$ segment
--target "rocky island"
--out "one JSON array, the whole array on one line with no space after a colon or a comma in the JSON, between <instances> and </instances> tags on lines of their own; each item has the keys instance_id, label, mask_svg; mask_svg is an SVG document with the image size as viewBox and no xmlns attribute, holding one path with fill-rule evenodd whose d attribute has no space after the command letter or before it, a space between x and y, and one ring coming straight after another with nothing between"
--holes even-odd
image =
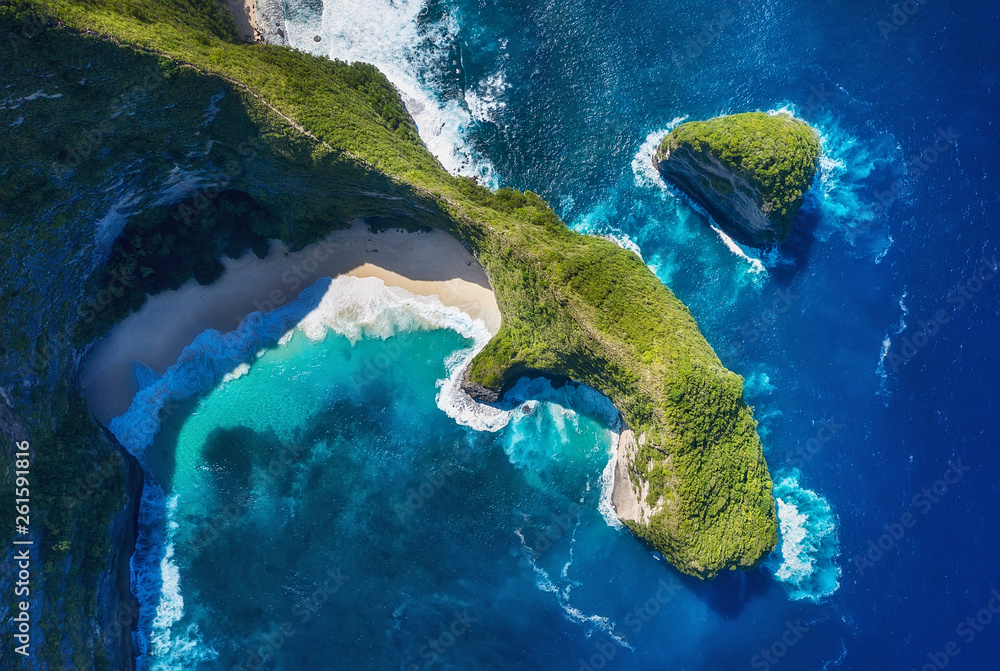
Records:
<instances>
[{"instance_id":1,"label":"rocky island","mask_svg":"<svg viewBox=\"0 0 1000 671\"><path fill-rule=\"evenodd\" d=\"M777 543L777 522L771 481L751 410L743 399L743 379L723 366L686 308L637 256L607 240L571 232L539 195L506 189L495 191L447 173L424 145L396 90L375 67L320 58L279 46L243 43L226 8L212 1L134 1L124 13L113 0L40 3L11 0L0 4L0 29L16 38L0 43L5 101L0 114L5 139L0 154L5 173L0 195L0 251L4 252L2 329L15 335L0 353L3 398L0 425L9 440L30 440L35 456L38 555L53 577L35 593L42 622L64 624L49 627L38 655L45 669L72 665L126 668L133 654L129 633L139 620L128 577L143 478L133 457L93 421L76 386L81 362L96 340L153 294L177 287L191 278L208 285L223 273L219 259L266 247L270 239L300 249L361 218L371 226L440 229L460 241L486 271L503 319L498 331L466 371L465 389L476 398L495 401L521 376L543 374L584 382L609 397L626 423L618 449L614 500L624 525L685 573L708 579L723 570L755 568ZM792 220L814 154L796 143L794 178L765 201L776 220ZM660 169L705 160L680 128L661 146ZM99 629L121 634L113 643L80 633ZM13 498L13 474L0 472L3 496ZM754 192L741 182L746 207ZM788 133L808 142L796 124Z\"/></svg>"},{"instance_id":2,"label":"rocky island","mask_svg":"<svg viewBox=\"0 0 1000 671\"><path fill-rule=\"evenodd\" d=\"M685 123L674 128L662 141L653 157L653 163L663 177L676 186L706 211L735 240L748 246L759 247L783 242L790 234L795 217L818 171L821 150L818 136L807 123L786 115L751 112Z\"/></svg>"}]
</instances>

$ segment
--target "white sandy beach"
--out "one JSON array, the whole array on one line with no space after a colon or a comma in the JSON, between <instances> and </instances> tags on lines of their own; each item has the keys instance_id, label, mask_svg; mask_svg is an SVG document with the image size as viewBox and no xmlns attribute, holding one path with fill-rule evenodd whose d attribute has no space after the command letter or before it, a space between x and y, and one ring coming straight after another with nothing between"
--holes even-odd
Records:
<instances>
[{"instance_id":1,"label":"white sandy beach","mask_svg":"<svg viewBox=\"0 0 1000 671\"><path fill-rule=\"evenodd\" d=\"M319 278L343 275L380 278L387 286L399 287L413 294L438 296L445 305L457 307L474 318L482 319L492 334L500 327L500 313L484 270L458 241L442 232L410 233L396 230L373 234L364 223L355 222L351 228L331 233L324 240L291 254L283 244L273 241L269 255L262 261L249 252L238 260L224 259L226 270L222 277L210 286L199 286L193 279L176 291L165 292L150 298L139 312L132 314L95 345L82 366L80 381L89 408L103 425L129 408L136 391L132 373L132 361L139 361L160 374L166 371L196 336L210 328L224 333L236 328L245 315L257 310L267 312L291 301Z\"/></svg>"},{"instance_id":2,"label":"white sandy beach","mask_svg":"<svg viewBox=\"0 0 1000 671\"><path fill-rule=\"evenodd\" d=\"M256 9L255 0L227 0L227 4L232 12L237 28L238 35L243 40L247 42L263 42L262 37L263 33L260 29Z\"/></svg>"}]
</instances>

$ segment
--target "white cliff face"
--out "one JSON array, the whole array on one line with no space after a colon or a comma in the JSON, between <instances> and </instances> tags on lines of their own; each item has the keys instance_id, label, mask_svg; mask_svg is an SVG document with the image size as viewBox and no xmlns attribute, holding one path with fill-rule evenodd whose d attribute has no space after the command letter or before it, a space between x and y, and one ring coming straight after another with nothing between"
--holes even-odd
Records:
<instances>
[{"instance_id":1,"label":"white cliff face","mask_svg":"<svg viewBox=\"0 0 1000 671\"><path fill-rule=\"evenodd\" d=\"M630 521L646 524L650 517L650 512L645 502L645 496L648 492L648 483L643 483L642 488L634 483L629 472L629 466L635 456L637 445L634 433L631 429L624 428L619 436L612 493L612 503L618 519L623 522Z\"/></svg>"},{"instance_id":2,"label":"white cliff face","mask_svg":"<svg viewBox=\"0 0 1000 671\"><path fill-rule=\"evenodd\" d=\"M649 524L653 516L662 510L662 501L654 509L648 504L649 482L644 478L633 478L632 473L634 462L637 456L640 441L645 442L645 436L641 435L637 438L633 430L622 419L622 429L619 435L611 500L618 519L622 522L633 522L643 525Z\"/></svg>"},{"instance_id":3,"label":"white cliff face","mask_svg":"<svg viewBox=\"0 0 1000 671\"><path fill-rule=\"evenodd\" d=\"M676 186L735 240L743 245L758 247L784 242L790 234L795 217L815 179L821 164L822 145L816 131L803 121L782 113L749 112L718 117L705 121L684 123L674 128L662 140L652 159L653 166L664 179Z\"/></svg>"},{"instance_id":4,"label":"white cliff face","mask_svg":"<svg viewBox=\"0 0 1000 671\"><path fill-rule=\"evenodd\" d=\"M762 194L750 181L723 164L708 152L697 152L686 146L682 145L672 150L665 148L655 154L653 160L654 165L666 179L677 186L700 207L704 208L723 229L741 244L758 247L781 242L787 233L786 224L768 215Z\"/></svg>"}]
</instances>

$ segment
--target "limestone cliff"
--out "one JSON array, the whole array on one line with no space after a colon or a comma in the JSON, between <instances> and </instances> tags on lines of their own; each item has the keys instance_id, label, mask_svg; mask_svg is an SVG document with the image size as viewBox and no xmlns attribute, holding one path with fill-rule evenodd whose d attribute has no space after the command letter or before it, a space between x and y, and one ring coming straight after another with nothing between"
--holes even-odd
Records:
<instances>
[{"instance_id":1,"label":"limestone cliff","mask_svg":"<svg viewBox=\"0 0 1000 671\"><path fill-rule=\"evenodd\" d=\"M740 243L756 247L783 242L791 231L794 219L819 168L820 144L817 134L804 122L784 115L772 115L756 112L714 118L710 120L680 124L665 137L653 157L654 165L665 179L672 183L708 212L725 231Z\"/></svg>"}]
</instances>

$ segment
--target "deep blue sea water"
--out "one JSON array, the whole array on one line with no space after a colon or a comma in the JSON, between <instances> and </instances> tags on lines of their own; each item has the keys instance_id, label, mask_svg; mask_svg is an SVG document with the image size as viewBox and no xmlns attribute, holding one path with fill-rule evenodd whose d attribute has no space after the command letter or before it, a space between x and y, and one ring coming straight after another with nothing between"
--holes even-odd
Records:
<instances>
[{"instance_id":1,"label":"deep blue sea water","mask_svg":"<svg viewBox=\"0 0 1000 671\"><path fill-rule=\"evenodd\" d=\"M425 140L446 167L491 183L539 192L577 230L610 236L635 250L690 309L725 365L744 376L775 483L787 557L776 556L759 570L703 583L680 575L601 513L613 418L589 391L525 386L519 392L544 401L516 404L487 431L439 387L479 334L454 316L393 320L392 328L367 329L353 345L340 324L320 342L298 333L167 422L147 456L167 488L147 509L165 509L161 530L149 519L148 595L160 608L145 626L152 668L256 668L247 648L275 647L263 669L937 669L1000 669L1000 616L988 610L1000 580L997 348L1000 301L997 152L998 16L993 5L928 0L894 16L892 3L773 2L415 2L287 0L288 34L298 49L377 64L400 88ZM810 121L824 137L824 168L789 242L762 254L736 248L658 179L648 165L652 147L673 123L746 110L783 110ZM416 309L393 304L386 315Z\"/></svg>"}]
</instances>

